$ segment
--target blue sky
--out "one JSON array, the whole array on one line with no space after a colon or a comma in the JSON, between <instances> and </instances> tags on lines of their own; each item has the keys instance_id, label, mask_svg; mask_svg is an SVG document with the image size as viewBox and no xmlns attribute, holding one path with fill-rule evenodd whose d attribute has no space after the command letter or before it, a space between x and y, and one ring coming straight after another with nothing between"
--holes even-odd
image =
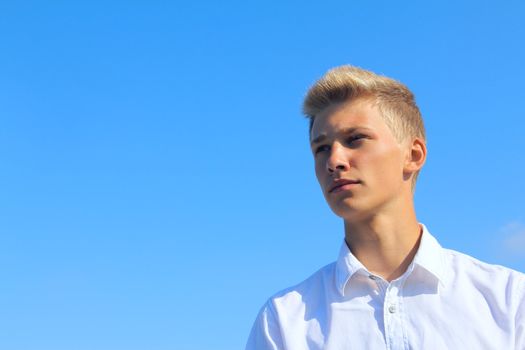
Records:
<instances>
[{"instance_id":1,"label":"blue sky","mask_svg":"<svg viewBox=\"0 0 525 350\"><path fill-rule=\"evenodd\" d=\"M300 114L301 101L308 86L330 67L350 63L402 80L414 91L426 121L429 157L418 184L416 199L418 216L444 246L471 254L479 259L525 271L524 152L525 48L525 4L515 1L364 2L342 1L312 2L244 2L78 1L4 2L0 4L0 119L0 280L0 348L13 350L200 349L229 350L242 348L260 306L274 292L298 282L336 258L342 237L342 222L329 211L316 182L307 137L307 122Z\"/></svg>"}]
</instances>

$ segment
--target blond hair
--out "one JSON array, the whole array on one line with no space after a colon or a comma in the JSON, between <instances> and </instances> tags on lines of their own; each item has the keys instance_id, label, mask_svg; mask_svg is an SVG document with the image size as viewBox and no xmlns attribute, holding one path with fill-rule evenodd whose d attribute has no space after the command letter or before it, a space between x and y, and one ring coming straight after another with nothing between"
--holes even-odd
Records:
<instances>
[{"instance_id":1,"label":"blond hair","mask_svg":"<svg viewBox=\"0 0 525 350\"><path fill-rule=\"evenodd\" d=\"M310 120L310 132L317 114L334 104L351 101L362 98L371 99L379 109L385 121L398 141L402 142L408 138L415 138L426 139L423 120L413 94L405 85L395 80L354 66L346 65L331 69L309 89L303 104L303 112Z\"/></svg>"},{"instance_id":2,"label":"blond hair","mask_svg":"<svg viewBox=\"0 0 525 350\"><path fill-rule=\"evenodd\" d=\"M303 112L310 121L310 134L317 115L327 108L334 104L353 101L359 99L369 99L380 111L382 116L398 142L419 138L425 142L426 138L423 120L413 94L405 85L395 80L354 66L346 65L331 69L312 86L307 93L303 105ZM417 172L413 179L413 186L418 174Z\"/></svg>"}]
</instances>

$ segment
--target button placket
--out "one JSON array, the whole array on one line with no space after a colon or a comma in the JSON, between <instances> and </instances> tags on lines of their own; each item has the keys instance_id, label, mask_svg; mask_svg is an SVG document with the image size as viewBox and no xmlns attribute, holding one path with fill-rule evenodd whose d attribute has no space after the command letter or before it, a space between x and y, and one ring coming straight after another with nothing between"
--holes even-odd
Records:
<instances>
[{"instance_id":1,"label":"button placket","mask_svg":"<svg viewBox=\"0 0 525 350\"><path fill-rule=\"evenodd\" d=\"M388 311L392 314L396 313L397 308L398 294L398 290L397 286L393 283L392 282L387 290L387 294L388 302L386 305L388 305Z\"/></svg>"},{"instance_id":2,"label":"button placket","mask_svg":"<svg viewBox=\"0 0 525 350\"><path fill-rule=\"evenodd\" d=\"M402 319L402 315L400 314L399 301L399 288L395 280L394 282L390 283L385 293L384 306L385 338L386 336L387 349L404 349L404 341Z\"/></svg>"},{"instance_id":3,"label":"button placket","mask_svg":"<svg viewBox=\"0 0 525 350\"><path fill-rule=\"evenodd\" d=\"M396 306L393 304L391 304L388 308L389 312L393 314L394 313L396 312Z\"/></svg>"}]
</instances>

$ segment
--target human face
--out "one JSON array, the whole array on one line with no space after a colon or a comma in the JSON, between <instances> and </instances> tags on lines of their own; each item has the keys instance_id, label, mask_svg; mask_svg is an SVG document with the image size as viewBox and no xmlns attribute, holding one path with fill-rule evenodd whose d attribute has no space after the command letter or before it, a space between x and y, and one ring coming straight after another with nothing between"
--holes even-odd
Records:
<instances>
[{"instance_id":1,"label":"human face","mask_svg":"<svg viewBox=\"0 0 525 350\"><path fill-rule=\"evenodd\" d=\"M378 109L369 99L359 99L351 102L333 105L316 116L311 130L311 146L314 157L316 176L326 199L333 212L347 220L360 220L388 210L402 204L410 188L410 182L404 177L407 154L407 147L397 141Z\"/></svg>"}]
</instances>

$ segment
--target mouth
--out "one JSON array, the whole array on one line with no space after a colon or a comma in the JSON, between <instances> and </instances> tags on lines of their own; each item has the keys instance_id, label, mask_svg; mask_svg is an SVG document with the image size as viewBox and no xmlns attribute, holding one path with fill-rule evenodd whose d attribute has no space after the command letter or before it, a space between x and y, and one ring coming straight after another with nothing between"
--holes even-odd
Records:
<instances>
[{"instance_id":1,"label":"mouth","mask_svg":"<svg viewBox=\"0 0 525 350\"><path fill-rule=\"evenodd\" d=\"M352 188L356 185L362 183L358 180L339 179L334 181L328 192L331 193L342 192L340 191L348 190Z\"/></svg>"}]
</instances>

